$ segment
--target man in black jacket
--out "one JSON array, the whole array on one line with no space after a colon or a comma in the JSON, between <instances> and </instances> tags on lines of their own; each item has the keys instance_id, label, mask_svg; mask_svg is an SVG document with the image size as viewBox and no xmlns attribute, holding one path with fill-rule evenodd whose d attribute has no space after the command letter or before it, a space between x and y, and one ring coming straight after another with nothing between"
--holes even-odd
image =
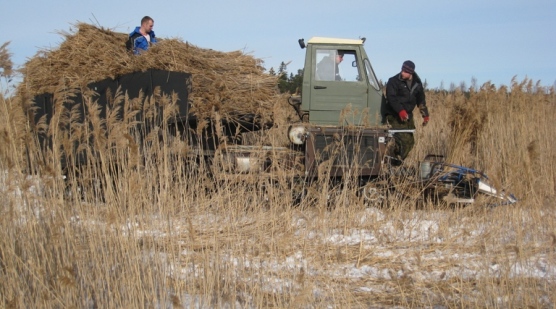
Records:
<instances>
[{"instance_id":1,"label":"man in black jacket","mask_svg":"<svg viewBox=\"0 0 556 309\"><path fill-rule=\"evenodd\" d=\"M390 125L393 130L414 130L415 126L413 116L413 110L417 105L423 118L423 125L427 124L429 120L429 116L425 96L424 88L420 78L415 72L415 65L412 61L408 60L403 63L401 72L390 78L387 83L386 92L386 100L383 100L381 111L384 123ZM395 147L392 155L398 159L398 165L407 157L414 145L414 140L413 133L394 133Z\"/></svg>"}]
</instances>

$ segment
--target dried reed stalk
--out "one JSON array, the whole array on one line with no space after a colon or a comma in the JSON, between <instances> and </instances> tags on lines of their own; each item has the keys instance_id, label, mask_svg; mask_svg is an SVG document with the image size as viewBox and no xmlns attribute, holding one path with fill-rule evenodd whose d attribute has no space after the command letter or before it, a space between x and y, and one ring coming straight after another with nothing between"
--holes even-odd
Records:
<instances>
[{"instance_id":1,"label":"dried reed stalk","mask_svg":"<svg viewBox=\"0 0 556 309\"><path fill-rule=\"evenodd\" d=\"M8 50L7 47L8 46L10 42L8 42L10 41L6 42L0 46L0 77L3 76L8 77L12 75L13 71L13 63L11 60L11 55Z\"/></svg>"}]
</instances>

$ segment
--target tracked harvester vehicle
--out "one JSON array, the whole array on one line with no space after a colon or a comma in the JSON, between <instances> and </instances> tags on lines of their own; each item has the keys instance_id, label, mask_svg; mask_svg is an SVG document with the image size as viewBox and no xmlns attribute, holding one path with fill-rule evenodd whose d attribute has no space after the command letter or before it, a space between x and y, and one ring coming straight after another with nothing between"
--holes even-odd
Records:
<instances>
[{"instance_id":1,"label":"tracked harvester vehicle","mask_svg":"<svg viewBox=\"0 0 556 309\"><path fill-rule=\"evenodd\" d=\"M442 200L452 203L473 203L479 195L491 197L499 203L513 203L517 201L513 195L499 192L489 183L486 175L476 170L447 163L439 156L429 155L417 167L402 169L391 166L387 147L397 132L381 124L380 106L385 97L364 48L365 39L341 39L316 37L306 41L299 39L299 45L306 53L301 94L291 96L288 101L298 116L298 121L291 124L288 130L289 145L278 147L262 143L249 143L249 138L237 138L238 134L244 136L257 133L265 126L257 123L253 114L236 115L233 122L216 118L200 119L191 113L188 97L192 87L191 74L158 70L147 70L92 83L88 86L94 93L92 97L77 95L72 106L65 106L69 110L78 110L82 117L79 121L86 122L85 115L91 114L84 100L94 101L99 108L99 116L107 118L108 112L117 110L124 117L126 112L111 105L111 95L119 89L131 98L168 95L176 97L179 105L175 116L167 123L162 123L157 115L163 115L165 106L148 104L138 99L131 108L138 127L136 132L151 136L161 127L170 129L189 144L186 160L209 163L210 171L216 181L229 180L239 183L262 182L271 184L278 176L289 181L296 195L302 198L310 194L308 188L319 180L324 180L334 188L342 187L347 182L358 187L359 192L370 203L381 204L393 197L403 199L416 196L435 201ZM56 111L52 93L35 96L34 118L36 123L45 116L47 124ZM63 165L71 167L87 161L86 156L94 153L82 153L64 159ZM44 149L50 147L48 137L40 141ZM334 61L338 55L344 58L339 65ZM210 124L202 128L201 123Z\"/></svg>"},{"instance_id":2,"label":"tracked harvester vehicle","mask_svg":"<svg viewBox=\"0 0 556 309\"><path fill-rule=\"evenodd\" d=\"M382 124L380 113L381 104L385 97L364 48L365 39L342 39L313 37L306 44L303 38L299 40L300 47L306 51L301 95L292 96L289 103L299 116L299 122L292 124L288 132L290 147L262 147L243 145L234 145L221 149L220 155L226 171L240 173L261 173L266 171L272 174L272 170L291 171L301 183L308 184L322 177L329 179L330 186L341 186L346 177L356 179L359 191L368 202L381 205L391 197L403 199L418 196L420 200L443 201L453 204L470 204L480 195L491 197L495 204L511 204L517 201L513 195L499 192L490 184L487 176L482 172L469 168L446 163L442 156L427 155L417 168L397 168L390 164L392 157L388 155L389 143L393 141L393 135L401 131L392 130ZM333 60L340 55L343 59L339 65Z\"/></svg>"}]
</instances>

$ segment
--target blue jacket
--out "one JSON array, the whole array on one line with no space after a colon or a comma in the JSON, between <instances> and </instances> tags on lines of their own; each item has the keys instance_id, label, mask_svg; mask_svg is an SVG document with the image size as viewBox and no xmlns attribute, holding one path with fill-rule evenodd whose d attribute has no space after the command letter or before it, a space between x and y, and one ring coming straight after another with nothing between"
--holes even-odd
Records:
<instances>
[{"instance_id":1,"label":"blue jacket","mask_svg":"<svg viewBox=\"0 0 556 309\"><path fill-rule=\"evenodd\" d=\"M132 49L134 54L138 55L140 52L145 51L149 48L150 45L146 38L140 33L140 27L136 27L134 31L129 34L129 42L128 47ZM151 31L151 32L147 34L150 36L150 43L153 44L157 42L154 31Z\"/></svg>"}]
</instances>

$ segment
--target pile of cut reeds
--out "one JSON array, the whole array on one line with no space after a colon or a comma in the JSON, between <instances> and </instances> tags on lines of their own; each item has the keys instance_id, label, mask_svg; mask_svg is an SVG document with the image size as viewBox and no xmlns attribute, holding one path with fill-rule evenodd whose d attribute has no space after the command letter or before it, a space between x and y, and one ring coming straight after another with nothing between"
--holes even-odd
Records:
<instances>
[{"instance_id":1,"label":"pile of cut reeds","mask_svg":"<svg viewBox=\"0 0 556 309\"><path fill-rule=\"evenodd\" d=\"M249 113L259 115L267 119L274 105L280 97L277 92L277 77L265 73L261 60L240 51L224 52L200 48L179 39L162 39L145 53L137 56L126 50L125 43L128 35L84 23L77 23L75 29L60 33L65 39L57 49L40 51L26 63L23 69L24 82L20 85L20 93L28 98L44 93L53 93L61 89L73 88L82 89L89 83L130 73L152 69L192 73L193 89L189 99L192 106L191 111L201 117L208 117L213 110L224 116L228 115Z\"/></svg>"}]
</instances>

